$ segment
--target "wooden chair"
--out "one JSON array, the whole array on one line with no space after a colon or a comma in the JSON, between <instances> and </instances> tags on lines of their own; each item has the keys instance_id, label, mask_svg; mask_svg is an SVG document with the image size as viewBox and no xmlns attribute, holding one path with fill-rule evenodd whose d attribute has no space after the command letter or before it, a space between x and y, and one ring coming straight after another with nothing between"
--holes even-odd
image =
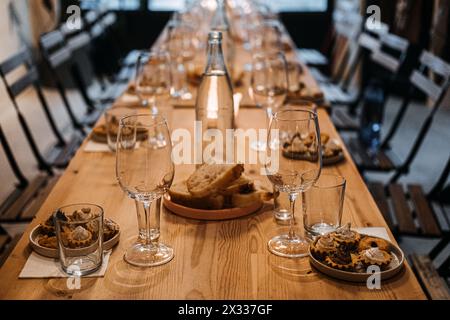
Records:
<instances>
[{"instance_id":1,"label":"wooden chair","mask_svg":"<svg viewBox=\"0 0 450 320\"><path fill-rule=\"evenodd\" d=\"M27 50L22 50L0 64L0 75L16 112L21 127L26 137L33 154L36 159L40 169L52 174L51 167L65 168L81 142L81 138L76 134L69 142L66 142L57 125L50 111L49 106L41 88L39 82L39 76L36 68L32 62L29 54ZM45 157L41 153L31 130L17 102L17 98L28 88L34 88L39 102L45 115L51 130L57 142L50 154ZM25 74L17 80L10 82L7 75L22 67L26 69Z\"/></svg>"},{"instance_id":2,"label":"wooden chair","mask_svg":"<svg viewBox=\"0 0 450 320\"><path fill-rule=\"evenodd\" d=\"M381 80L385 84L384 88L385 96L390 96L392 85L396 80L400 69L405 61L409 45L409 42L405 39L395 35L387 33L380 34L378 40L364 33L360 37L358 41L362 49L358 53L361 60L363 50L370 52L369 61L371 62L373 71L370 72L371 76ZM361 96L356 101L350 105L350 110L336 109L333 118L334 123L339 130L350 131L357 131L360 127L359 122L355 115L356 102L360 102ZM363 84L360 90L361 95L364 91L366 86ZM350 78L347 78L344 87L348 87ZM356 63L352 71L354 75L356 71Z\"/></svg>"},{"instance_id":3,"label":"wooden chair","mask_svg":"<svg viewBox=\"0 0 450 320\"><path fill-rule=\"evenodd\" d=\"M40 172L34 179L30 180L24 175L18 164L8 141L1 127L0 128L0 141L2 149L7 161L7 165L1 167L9 168L14 175L16 180L13 190L0 205L0 222L7 222L28 221L32 219L57 181L59 177L52 172ZM0 244L5 245L10 239L4 236L0 235Z\"/></svg>"},{"instance_id":4,"label":"wooden chair","mask_svg":"<svg viewBox=\"0 0 450 320\"><path fill-rule=\"evenodd\" d=\"M401 107L394 120L393 123L381 145L380 150L375 154L370 154L364 145L356 138L347 139L347 145L352 156L359 169L362 171L395 172L391 179L391 182L396 182L400 175L408 173L410 165L417 153L433 121L435 115L441 105L449 86L450 70L450 65L439 58L426 51L423 51L420 58L420 66L418 70L414 70L410 77L411 86L409 94L403 99ZM401 161L390 148L390 141L398 130L405 113L412 99L413 93L417 89L425 94L428 99L433 101L433 105L418 131L411 149L405 160ZM431 78L430 72L441 79L440 83L434 82Z\"/></svg>"},{"instance_id":5,"label":"wooden chair","mask_svg":"<svg viewBox=\"0 0 450 320\"><path fill-rule=\"evenodd\" d=\"M424 289L430 299L450 299L449 288L442 277L450 277L450 256L436 269L432 261L450 244L450 222L448 218L449 213L445 208L443 202L450 203L450 199L445 199L441 196L450 173L450 156L438 181L429 193L425 194L421 185L415 184L409 184L405 189L403 185L395 182L385 185L374 182L367 184L373 196L388 225L397 237L404 235L429 238L439 238L439 241L427 255L414 254L410 256L410 262ZM437 219L439 210L443 219Z\"/></svg>"},{"instance_id":6,"label":"wooden chair","mask_svg":"<svg viewBox=\"0 0 450 320\"><path fill-rule=\"evenodd\" d=\"M51 73L57 89L61 97L75 127L83 131L83 126L92 126L98 119L104 107L97 104L90 96L88 92L88 87L83 76L82 70L78 64L73 58L71 51L89 44L89 38L83 33L78 35L71 43L71 48L66 43L63 34L59 29L45 34L40 37L40 47L43 58ZM70 71L70 75L76 87L80 93L86 107L85 116L81 121L75 115L74 110L67 97L66 90L64 82L58 72L63 65L67 66Z\"/></svg>"},{"instance_id":7,"label":"wooden chair","mask_svg":"<svg viewBox=\"0 0 450 320\"><path fill-rule=\"evenodd\" d=\"M434 268L433 262L428 256L424 255L413 254L409 258L409 262L419 281L428 298L432 300L450 300L450 292L447 284L443 278L439 274L435 267Z\"/></svg>"}]
</instances>

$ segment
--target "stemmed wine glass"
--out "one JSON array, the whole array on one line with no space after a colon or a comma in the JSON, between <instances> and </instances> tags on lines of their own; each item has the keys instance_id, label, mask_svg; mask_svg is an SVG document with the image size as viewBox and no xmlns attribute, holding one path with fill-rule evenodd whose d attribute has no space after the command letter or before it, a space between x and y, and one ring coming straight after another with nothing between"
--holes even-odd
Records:
<instances>
[{"instance_id":1,"label":"stemmed wine glass","mask_svg":"<svg viewBox=\"0 0 450 320\"><path fill-rule=\"evenodd\" d=\"M273 52L282 51L282 28L278 20L272 20L264 20L260 27L263 36L262 41L262 45L266 53L267 52Z\"/></svg>"},{"instance_id":2,"label":"stemmed wine glass","mask_svg":"<svg viewBox=\"0 0 450 320\"><path fill-rule=\"evenodd\" d=\"M159 241L160 230L159 219L161 198L170 187L174 177L175 170L171 155L172 149L170 134L166 121L161 115L140 114L125 117L120 120L116 151L116 176L120 186L125 193L136 202L139 230L139 235L137 241L125 251L124 260L133 265L144 267L161 265L170 261L173 257L173 249ZM151 217L151 211L155 214Z\"/></svg>"},{"instance_id":3,"label":"stemmed wine glass","mask_svg":"<svg viewBox=\"0 0 450 320\"><path fill-rule=\"evenodd\" d=\"M291 215L288 233L278 235L269 240L268 245L269 251L276 255L292 258L307 256L309 243L307 239L299 235L294 231L295 219L295 203L298 196L313 185L319 177L322 166L322 157L320 135L317 113L300 107L285 107L276 113L272 119L268 136L267 160L265 164L266 174L276 190L288 193L289 197ZM309 151L303 156L299 158L289 146L298 146L302 145Z\"/></svg>"},{"instance_id":4,"label":"stemmed wine glass","mask_svg":"<svg viewBox=\"0 0 450 320\"><path fill-rule=\"evenodd\" d=\"M288 84L287 63L284 54L280 52L275 53L259 54L254 55L252 67L250 94L257 105L263 108L266 113L266 128L268 128L270 120L274 112L275 112L283 105L287 95L288 89ZM252 143L251 148L257 151L263 151L266 149L266 145L265 141L257 141Z\"/></svg>"},{"instance_id":5,"label":"stemmed wine glass","mask_svg":"<svg viewBox=\"0 0 450 320\"><path fill-rule=\"evenodd\" d=\"M135 83L136 93L144 107L150 107L152 114L158 114L158 110L157 106L160 99L169 97L171 86L170 57L167 51L161 50L150 51L152 52L144 51L140 52L137 62Z\"/></svg>"}]
</instances>

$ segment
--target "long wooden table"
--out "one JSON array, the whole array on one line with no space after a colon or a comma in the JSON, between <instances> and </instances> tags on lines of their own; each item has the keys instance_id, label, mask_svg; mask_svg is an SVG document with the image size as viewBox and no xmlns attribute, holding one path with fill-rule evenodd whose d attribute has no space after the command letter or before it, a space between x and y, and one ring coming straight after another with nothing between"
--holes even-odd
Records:
<instances>
[{"instance_id":1,"label":"long wooden table","mask_svg":"<svg viewBox=\"0 0 450 320\"><path fill-rule=\"evenodd\" d=\"M208 222L185 219L163 209L161 219L161 240L174 248L175 258L169 263L159 267L143 269L128 265L123 259L124 250L137 238L137 221L134 202L126 197L115 180L115 156L111 153L88 153L83 151L85 141L0 271L0 299L377 299L425 299L425 295L407 263L400 275L382 283L380 290L369 290L365 284L356 284L332 279L311 269L308 259L286 259L272 255L267 249L267 240L280 230L273 218L272 209L269 203L256 213L239 219L217 222ZM121 240L111 255L106 275L101 278L82 278L81 289L73 291L67 289L66 279L17 279L31 251L27 244L30 230L48 217L55 208L67 204L79 202L97 203L104 208L106 217L110 217L121 225ZM324 168L324 172L330 172L344 176L347 180L347 185L342 223L351 222L353 227L388 227L345 148L346 160L340 164ZM172 129L181 128L192 130L195 116L193 108L171 108L164 110L169 116ZM237 125L241 128L262 128L265 124L265 112L255 108L240 108ZM342 142L325 110L319 110L320 129ZM175 182L184 179L194 170L194 165L178 165L176 169ZM270 187L268 179L258 175L259 165L246 165L246 173ZM306 69L304 77L306 85L318 87ZM300 229L302 219L297 218Z\"/></svg>"}]
</instances>

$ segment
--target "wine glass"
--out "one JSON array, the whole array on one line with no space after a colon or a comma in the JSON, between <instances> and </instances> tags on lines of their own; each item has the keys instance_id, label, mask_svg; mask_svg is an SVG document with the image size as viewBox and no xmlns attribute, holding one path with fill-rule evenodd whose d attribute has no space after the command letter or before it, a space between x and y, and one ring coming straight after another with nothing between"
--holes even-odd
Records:
<instances>
[{"instance_id":1,"label":"wine glass","mask_svg":"<svg viewBox=\"0 0 450 320\"><path fill-rule=\"evenodd\" d=\"M168 50L172 64L172 68L173 82L171 96L176 99L187 100L192 99L192 94L187 87L187 77L186 64L194 59L195 49L192 39L194 38L194 30L188 23L181 21L170 21L168 27L168 42L167 44Z\"/></svg>"},{"instance_id":2,"label":"wine glass","mask_svg":"<svg viewBox=\"0 0 450 320\"><path fill-rule=\"evenodd\" d=\"M170 97L171 82L170 61L170 57L167 51L161 50L156 50L151 52L145 51L140 52L137 62L135 83L136 93L144 107L150 107L152 114L158 114L158 109L157 107L159 100Z\"/></svg>"},{"instance_id":3,"label":"wine glass","mask_svg":"<svg viewBox=\"0 0 450 320\"><path fill-rule=\"evenodd\" d=\"M270 20L264 20L260 27L260 31L263 36L262 41L262 46L265 52L273 52L282 51L282 28L278 20L268 19Z\"/></svg>"},{"instance_id":4,"label":"wine glass","mask_svg":"<svg viewBox=\"0 0 450 320\"><path fill-rule=\"evenodd\" d=\"M266 111L266 128L268 128L270 120L274 112L284 104L288 90L288 86L287 63L284 54L280 52L275 53L261 54L257 54L253 56L250 93L255 103ZM251 148L256 151L263 151L266 149L266 145L265 141L257 141L251 144Z\"/></svg>"},{"instance_id":5,"label":"wine glass","mask_svg":"<svg viewBox=\"0 0 450 320\"><path fill-rule=\"evenodd\" d=\"M273 116L271 123L267 142L270 147L266 150L267 159L265 163L266 174L276 190L288 193L289 198L291 215L288 233L278 235L269 240L268 245L269 251L276 255L292 258L307 256L309 243L307 239L297 234L294 229L295 221L295 203L298 195L307 190L316 182L320 175L322 164L320 132L317 113L300 107L285 107ZM292 148L295 144L295 148L303 146L308 152L299 158Z\"/></svg>"},{"instance_id":6,"label":"wine glass","mask_svg":"<svg viewBox=\"0 0 450 320\"><path fill-rule=\"evenodd\" d=\"M171 157L172 149L170 134L165 118L159 115L147 114L126 116L120 120L116 151L116 176L120 186L125 193L136 202L139 230L138 240L124 253L124 260L132 265L144 267L161 265L170 261L173 257L173 249L159 241L160 229L159 220L161 198L170 187L174 177L174 164Z\"/></svg>"}]
</instances>

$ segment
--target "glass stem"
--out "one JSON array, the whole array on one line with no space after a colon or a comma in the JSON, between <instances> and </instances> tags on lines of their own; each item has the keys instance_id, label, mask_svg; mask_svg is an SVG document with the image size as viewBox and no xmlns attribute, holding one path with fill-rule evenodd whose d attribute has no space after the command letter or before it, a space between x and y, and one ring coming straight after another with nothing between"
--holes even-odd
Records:
<instances>
[{"instance_id":1,"label":"glass stem","mask_svg":"<svg viewBox=\"0 0 450 320\"><path fill-rule=\"evenodd\" d=\"M160 215L161 199L154 201L144 201L142 202L135 200L136 210L137 210L139 233L139 241L148 245L157 243L159 239L160 233Z\"/></svg>"},{"instance_id":2,"label":"glass stem","mask_svg":"<svg viewBox=\"0 0 450 320\"><path fill-rule=\"evenodd\" d=\"M158 114L157 101L156 96L152 96L151 101L151 111L152 115L156 115Z\"/></svg>"},{"instance_id":3,"label":"glass stem","mask_svg":"<svg viewBox=\"0 0 450 320\"><path fill-rule=\"evenodd\" d=\"M295 204L298 194L296 193L290 193L289 196L290 205L291 217L289 225L289 231L288 235L290 239L296 238L295 237L294 227L295 223Z\"/></svg>"}]
</instances>

